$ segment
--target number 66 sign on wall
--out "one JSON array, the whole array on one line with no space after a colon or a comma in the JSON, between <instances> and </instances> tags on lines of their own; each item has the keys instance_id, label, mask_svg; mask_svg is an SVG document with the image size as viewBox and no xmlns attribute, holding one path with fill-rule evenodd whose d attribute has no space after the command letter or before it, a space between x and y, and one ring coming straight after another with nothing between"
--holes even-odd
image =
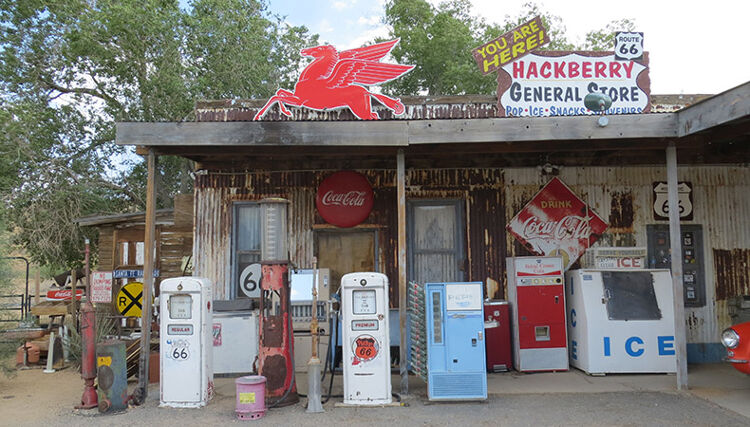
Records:
<instances>
[{"instance_id":1,"label":"number 66 sign on wall","mask_svg":"<svg viewBox=\"0 0 750 427\"><path fill-rule=\"evenodd\" d=\"M259 286L261 278L261 264L257 263L254 263L244 266L240 274L238 285L239 290L237 293L238 296L245 296L251 298L256 298L260 297L260 290Z\"/></svg>"}]
</instances>

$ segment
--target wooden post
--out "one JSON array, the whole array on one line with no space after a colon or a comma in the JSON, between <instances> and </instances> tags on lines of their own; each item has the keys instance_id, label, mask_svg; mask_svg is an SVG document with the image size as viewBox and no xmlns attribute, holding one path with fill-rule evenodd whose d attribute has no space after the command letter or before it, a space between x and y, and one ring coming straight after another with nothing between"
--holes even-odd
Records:
<instances>
[{"instance_id":1,"label":"wooden post","mask_svg":"<svg viewBox=\"0 0 750 427\"><path fill-rule=\"evenodd\" d=\"M313 260L312 296L312 317L310 329L311 333L311 359L318 359L319 329L317 310L318 301L317 284L318 273L317 268L317 259L314 255Z\"/></svg>"},{"instance_id":2,"label":"wooden post","mask_svg":"<svg viewBox=\"0 0 750 427\"><path fill-rule=\"evenodd\" d=\"M77 288L77 277L76 270L72 269L70 273L71 283L71 313L74 317L74 319L78 319L77 315L78 309L76 294Z\"/></svg>"},{"instance_id":3,"label":"wooden post","mask_svg":"<svg viewBox=\"0 0 750 427\"><path fill-rule=\"evenodd\" d=\"M147 160L147 183L144 248L144 282L142 300L141 336L137 398L140 404L145 402L148 390L149 364L151 334L152 290L154 283L154 263L156 192L155 172L157 159L153 149L148 149Z\"/></svg>"},{"instance_id":4,"label":"wooden post","mask_svg":"<svg viewBox=\"0 0 750 427\"><path fill-rule=\"evenodd\" d=\"M402 396L408 395L408 379L407 358L408 344L406 332L407 330L407 299L406 244L406 213L405 190L405 157L403 149L399 149L397 153L397 195L398 205L397 209L398 213L398 279L399 301L399 324L400 330L399 363L401 380L400 385L400 391Z\"/></svg>"},{"instance_id":5,"label":"wooden post","mask_svg":"<svg viewBox=\"0 0 750 427\"><path fill-rule=\"evenodd\" d=\"M40 268L38 265L35 269L34 281L35 289L34 304L35 306L39 304L40 294Z\"/></svg>"},{"instance_id":6,"label":"wooden post","mask_svg":"<svg viewBox=\"0 0 750 427\"><path fill-rule=\"evenodd\" d=\"M670 142L666 149L668 192L669 224L671 255L671 270L673 286L674 300L675 334L676 368L677 390L688 390L686 335L683 280L681 236L679 213L677 161L675 142Z\"/></svg>"}]
</instances>

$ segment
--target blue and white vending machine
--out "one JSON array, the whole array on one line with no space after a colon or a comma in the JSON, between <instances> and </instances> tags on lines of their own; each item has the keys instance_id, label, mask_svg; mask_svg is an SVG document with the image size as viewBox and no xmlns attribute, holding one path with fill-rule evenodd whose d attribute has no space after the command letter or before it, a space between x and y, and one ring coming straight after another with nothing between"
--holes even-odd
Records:
<instances>
[{"instance_id":1,"label":"blue and white vending machine","mask_svg":"<svg viewBox=\"0 0 750 427\"><path fill-rule=\"evenodd\" d=\"M478 282L456 283L426 283L425 288L427 335L428 383L428 400L478 400L487 398L486 358L485 351L482 283Z\"/></svg>"}]
</instances>

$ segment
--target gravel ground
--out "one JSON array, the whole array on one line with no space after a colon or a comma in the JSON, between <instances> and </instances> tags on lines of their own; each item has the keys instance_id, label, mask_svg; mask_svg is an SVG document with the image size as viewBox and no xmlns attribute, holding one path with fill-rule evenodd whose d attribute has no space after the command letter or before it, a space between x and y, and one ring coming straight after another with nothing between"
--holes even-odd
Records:
<instances>
[{"instance_id":1,"label":"gravel ground","mask_svg":"<svg viewBox=\"0 0 750 427\"><path fill-rule=\"evenodd\" d=\"M234 396L218 396L206 408L199 410L159 408L154 400L144 407L131 409L120 415L90 417L71 413L63 415L51 424L60 426L79 425L101 425L140 426L151 424L170 426L211 425L230 423L254 423L260 425L318 425L322 426L353 425L389 426L406 425L449 425L526 426L530 425L619 426L649 425L654 426L734 426L750 424L748 419L685 393L630 392L625 393L575 394L536 394L493 397L482 403L454 403L426 404L421 398L409 399L408 406L377 408L345 408L327 404L323 414L305 414L303 403L289 407L269 410L264 418L254 421L238 421L234 415Z\"/></svg>"},{"instance_id":2,"label":"gravel ground","mask_svg":"<svg viewBox=\"0 0 750 427\"><path fill-rule=\"evenodd\" d=\"M216 396L204 409L158 408L159 386L151 386L146 404L118 414L101 415L96 411L81 411L72 409L83 391L81 377L71 370L46 375L37 370L21 371L14 379L0 379L0 425L67 426L109 425L126 426L142 426L146 425L175 426L211 425L244 423L262 425L332 426L357 424L370 426L431 425L479 425L526 426L530 425L621 426L683 426L727 426L750 425L749 419L686 392L638 392L517 394L492 395L487 402L435 403L427 402L423 389L418 389L399 407L354 408L335 406L341 399L334 398L323 406L327 412L320 414L305 414L306 399L302 398L299 404L269 410L263 419L252 421L238 421L235 416L235 385L231 378L217 379ZM334 393L340 393L340 383L334 387Z\"/></svg>"}]
</instances>

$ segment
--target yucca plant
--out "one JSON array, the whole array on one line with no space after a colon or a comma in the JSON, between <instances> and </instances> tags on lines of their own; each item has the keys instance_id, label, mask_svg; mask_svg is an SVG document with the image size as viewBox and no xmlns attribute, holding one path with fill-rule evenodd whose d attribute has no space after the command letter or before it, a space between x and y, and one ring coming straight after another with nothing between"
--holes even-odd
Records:
<instances>
[{"instance_id":1,"label":"yucca plant","mask_svg":"<svg viewBox=\"0 0 750 427\"><path fill-rule=\"evenodd\" d=\"M69 332L69 338L63 342L68 354L68 358L72 365L78 369L81 365L82 357L82 338L79 331L76 329L72 319L66 321L67 328ZM106 311L98 309L96 312L96 329L95 333L96 341L98 344L104 337L112 335L115 330L116 324L116 319L110 317L109 307Z\"/></svg>"}]
</instances>

